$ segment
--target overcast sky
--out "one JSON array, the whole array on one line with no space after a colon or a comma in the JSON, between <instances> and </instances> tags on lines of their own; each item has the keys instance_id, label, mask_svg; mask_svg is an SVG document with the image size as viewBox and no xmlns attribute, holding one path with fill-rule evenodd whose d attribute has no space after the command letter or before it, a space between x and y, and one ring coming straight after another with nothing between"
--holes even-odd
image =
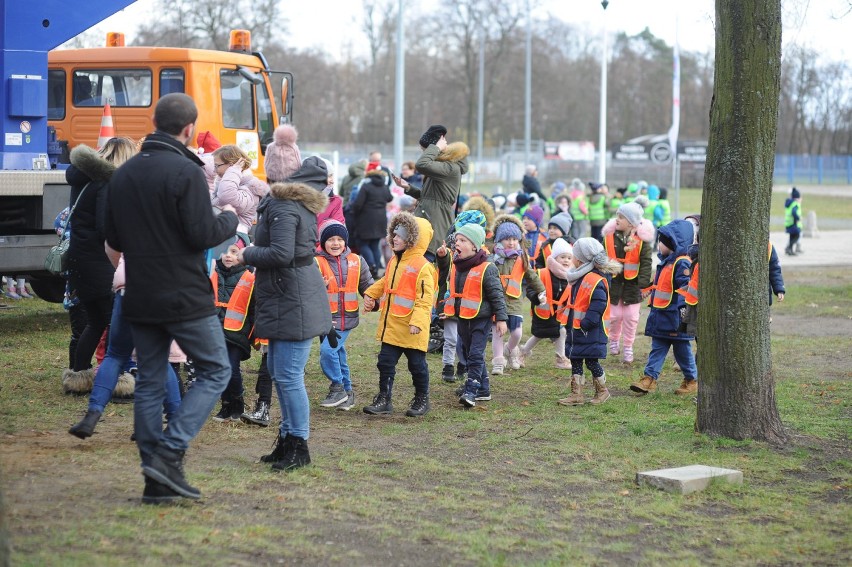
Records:
<instances>
[{"instance_id":1,"label":"overcast sky","mask_svg":"<svg viewBox=\"0 0 852 567\"><path fill-rule=\"evenodd\" d=\"M549 14L570 23L581 25L591 34L600 34L604 16L608 30L628 32L631 36L647 28L670 44L675 43L676 27L682 50L713 51L715 0L611 0L605 14L599 0L540 0L540 7L533 12L535 18L546 18ZM342 58L341 47L345 42L351 43L356 50L366 54L366 38L356 32L362 20L362 0L313 0L309 2L287 2L281 1L289 23L286 44L298 47L320 47L336 58ZM782 0L784 15L783 39L785 47L793 44L818 49L826 58L836 60L852 58L852 14L848 14L851 0ZM131 43L136 23L146 20L156 5L156 0L138 0L135 4L95 27L101 31L124 31ZM440 0L405 0L406 9L412 16L433 9Z\"/></svg>"}]
</instances>

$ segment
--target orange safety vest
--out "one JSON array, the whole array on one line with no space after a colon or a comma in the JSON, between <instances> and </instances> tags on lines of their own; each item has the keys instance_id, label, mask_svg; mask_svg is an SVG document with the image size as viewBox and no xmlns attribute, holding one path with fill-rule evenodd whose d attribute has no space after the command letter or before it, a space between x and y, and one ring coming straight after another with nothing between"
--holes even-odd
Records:
<instances>
[{"instance_id":1,"label":"orange safety vest","mask_svg":"<svg viewBox=\"0 0 852 567\"><path fill-rule=\"evenodd\" d=\"M684 296L686 304L693 306L698 304L699 298L698 293L699 271L699 263L696 262L693 266L691 276L687 286L683 288L676 290L676 293Z\"/></svg>"},{"instance_id":2,"label":"orange safety vest","mask_svg":"<svg viewBox=\"0 0 852 567\"><path fill-rule=\"evenodd\" d=\"M674 271L678 263L682 260L689 260L688 256L684 255L678 257L670 264L663 267L658 278L657 283L645 289L653 291L653 296L651 300L650 305L655 308L664 309L670 305L674 292L673 286L674 278Z\"/></svg>"},{"instance_id":3,"label":"orange safety vest","mask_svg":"<svg viewBox=\"0 0 852 567\"><path fill-rule=\"evenodd\" d=\"M521 286L524 273L524 265L523 256L519 255L515 260L514 265L510 274L506 274L500 275L501 282L506 295L513 298L519 298L521 295Z\"/></svg>"},{"instance_id":4,"label":"orange safety vest","mask_svg":"<svg viewBox=\"0 0 852 567\"><path fill-rule=\"evenodd\" d=\"M618 258L615 249L614 234L610 234L605 237L605 244L608 257L612 260L620 262L624 264L623 271L623 276L625 280L632 280L639 276L640 254L643 243L642 240L634 235L629 240L638 242L638 245L633 247L633 249L625 251L625 258Z\"/></svg>"},{"instance_id":5,"label":"orange safety vest","mask_svg":"<svg viewBox=\"0 0 852 567\"><path fill-rule=\"evenodd\" d=\"M533 314L539 318L545 320L554 317L563 325L567 320L566 310L571 308L570 297L571 287L567 286L562 295L558 300L554 300L552 282L550 270L546 268L537 270L538 275L544 286L547 298L547 303L534 306L532 310Z\"/></svg>"},{"instance_id":6,"label":"orange safety vest","mask_svg":"<svg viewBox=\"0 0 852 567\"><path fill-rule=\"evenodd\" d=\"M486 268L490 265L490 262L483 262L483 263L470 269L465 282L464 287L461 293L456 293L456 269L454 265L450 267L449 278L449 295L444 304L444 314L448 316L455 316L455 298L461 298L458 316L464 319L474 319L480 310L482 301L483 276Z\"/></svg>"},{"instance_id":7,"label":"orange safety vest","mask_svg":"<svg viewBox=\"0 0 852 567\"><path fill-rule=\"evenodd\" d=\"M531 262L533 264L543 250L542 246L548 239L545 235L539 232L537 241L534 246L533 251L531 258ZM550 255L551 249L548 247L544 260Z\"/></svg>"},{"instance_id":8,"label":"orange safety vest","mask_svg":"<svg viewBox=\"0 0 852 567\"><path fill-rule=\"evenodd\" d=\"M384 308L385 301L390 297L390 314L399 317L406 317L410 315L414 308L417 292L417 283L420 272L430 263L422 256L415 256L408 260L399 279L395 288L391 288L391 281L398 259L395 254L388 263L385 272L385 285L381 302L381 308Z\"/></svg>"},{"instance_id":9,"label":"orange safety vest","mask_svg":"<svg viewBox=\"0 0 852 567\"><path fill-rule=\"evenodd\" d=\"M610 308L608 282L605 277L598 274L590 273L585 275L581 283L573 304L573 310L572 327L575 329L581 329L581 324L586 315L589 308L593 292L598 284L603 282L604 288L607 294L607 303L602 320L604 332L608 337L608 322L610 318Z\"/></svg>"},{"instance_id":10,"label":"orange safety vest","mask_svg":"<svg viewBox=\"0 0 852 567\"><path fill-rule=\"evenodd\" d=\"M255 274L248 270L245 271L238 282L227 303L218 302L218 273L214 270L211 276L211 281L214 293L214 301L216 306L226 308L225 316L223 325L225 330L234 331L241 331L245 323L249 305L254 286L255 278Z\"/></svg>"},{"instance_id":11,"label":"orange safety vest","mask_svg":"<svg viewBox=\"0 0 852 567\"><path fill-rule=\"evenodd\" d=\"M346 284L343 289L340 288L328 261L325 257L317 256L315 259L324 278L328 280L327 293L330 309L332 314L338 313L340 296L343 293L343 298L344 310L349 313L358 311L358 286L360 278L360 256L351 253L347 258L347 269Z\"/></svg>"}]
</instances>

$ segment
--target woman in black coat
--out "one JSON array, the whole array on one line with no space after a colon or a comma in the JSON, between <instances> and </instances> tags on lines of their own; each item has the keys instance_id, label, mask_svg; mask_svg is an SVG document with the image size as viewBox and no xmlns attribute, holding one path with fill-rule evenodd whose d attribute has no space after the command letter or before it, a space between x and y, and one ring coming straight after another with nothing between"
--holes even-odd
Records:
<instances>
[{"instance_id":1,"label":"woman in black coat","mask_svg":"<svg viewBox=\"0 0 852 567\"><path fill-rule=\"evenodd\" d=\"M240 262L256 267L255 291L255 336L269 340L267 364L277 391L282 418L277 442L272 454L261 457L262 462L271 462L273 470L290 470L310 463L307 441L310 427L309 403L304 381L304 373L314 337L327 334L332 328L331 314L324 281L314 259L317 243L317 228L316 215L325 209L329 199L323 194L326 179L318 179L315 188L305 182L274 183L258 207L258 220L254 245L240 251ZM297 172L291 179L304 177Z\"/></svg>"},{"instance_id":2,"label":"woman in black coat","mask_svg":"<svg viewBox=\"0 0 852 567\"><path fill-rule=\"evenodd\" d=\"M94 375L91 361L103 333L110 322L113 302L112 282L115 269L105 253L105 228L106 186L115 169L135 153L135 143L127 137L111 138L99 152L82 144L74 149L70 156L71 165L66 172L66 179L71 187L70 206L74 208L69 223L72 228L68 252L68 278L86 312L88 322L78 341L72 368L65 370L63 377L63 386L66 393L82 394L91 391Z\"/></svg>"},{"instance_id":3,"label":"woman in black coat","mask_svg":"<svg viewBox=\"0 0 852 567\"><path fill-rule=\"evenodd\" d=\"M368 264L373 278L377 277L378 269L381 265L380 241L386 236L387 228L387 204L392 201L392 195L386 181L387 173L379 168L367 172L353 206L357 227L357 235L360 245L360 252Z\"/></svg>"}]
</instances>

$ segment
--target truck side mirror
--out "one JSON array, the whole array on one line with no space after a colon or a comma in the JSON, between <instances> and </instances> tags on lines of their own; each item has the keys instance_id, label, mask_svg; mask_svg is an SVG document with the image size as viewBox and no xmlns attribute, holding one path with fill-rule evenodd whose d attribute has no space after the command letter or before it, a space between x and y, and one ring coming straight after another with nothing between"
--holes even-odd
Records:
<instances>
[{"instance_id":1,"label":"truck side mirror","mask_svg":"<svg viewBox=\"0 0 852 567\"><path fill-rule=\"evenodd\" d=\"M289 73L285 73L282 79L281 88L281 111L279 120L281 124L292 122L292 118L291 114L292 108L292 100L294 95L292 87L293 76Z\"/></svg>"}]
</instances>

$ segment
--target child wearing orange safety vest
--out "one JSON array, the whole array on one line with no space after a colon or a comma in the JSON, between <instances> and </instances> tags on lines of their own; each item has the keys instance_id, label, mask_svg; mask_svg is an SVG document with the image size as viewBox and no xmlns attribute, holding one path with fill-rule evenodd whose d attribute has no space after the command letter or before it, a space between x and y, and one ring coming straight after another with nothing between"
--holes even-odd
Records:
<instances>
[{"instance_id":1,"label":"child wearing orange safety vest","mask_svg":"<svg viewBox=\"0 0 852 567\"><path fill-rule=\"evenodd\" d=\"M255 276L251 269L239 263L238 256L240 247L236 243L228 246L215 263L215 268L210 277L220 322L222 322L229 362L231 366L231 377L227 386L221 396L221 410L212 418L217 421L239 421L244 410L243 385L240 363L250 358L252 348L250 339L253 327L254 300L253 295Z\"/></svg>"},{"instance_id":2,"label":"child wearing orange safety vest","mask_svg":"<svg viewBox=\"0 0 852 567\"><path fill-rule=\"evenodd\" d=\"M488 253L483 247L486 233L479 224L466 224L456 229L455 252L448 280L449 295L445 302L443 316L448 317L458 316L458 346L467 364L467 378L460 394L459 403L467 408L474 407L477 401L487 401L491 399L490 381L485 365L485 351L494 318L498 342L507 331L507 318L506 305L498 270L492 263L487 261Z\"/></svg>"},{"instance_id":3,"label":"child wearing orange safety vest","mask_svg":"<svg viewBox=\"0 0 852 567\"><path fill-rule=\"evenodd\" d=\"M519 351L520 365L524 367L524 359L530 355L534 347L543 339L548 339L555 345L555 365L557 369L570 369L570 363L565 354L566 329L563 323L564 309L569 298L570 288L567 277L572 258L572 245L560 238L554 242L552 253L545 262L547 267L536 271L545 289L545 294L536 294L533 289L527 288L527 296L532 306L531 336Z\"/></svg>"},{"instance_id":4,"label":"child wearing orange safety vest","mask_svg":"<svg viewBox=\"0 0 852 567\"><path fill-rule=\"evenodd\" d=\"M364 295L364 311L369 312L379 308L379 323L376 337L381 343L377 364L379 372L379 392L370 404L362 409L369 415L381 415L393 413L392 393L397 363L402 355L406 356L414 385L415 393L406 415L410 417L422 416L429 411L429 373L426 357L429 339L429 331L437 277L434 267L424 256L433 237L433 230L429 221L401 211L392 218L388 228L388 241L393 254L387 264L384 276L367 289Z\"/></svg>"},{"instance_id":5,"label":"child wearing orange safety vest","mask_svg":"<svg viewBox=\"0 0 852 567\"><path fill-rule=\"evenodd\" d=\"M552 252L552 247L556 240L561 238L573 244L573 240L570 236L573 220L569 213L565 212L561 212L552 216L548 221L547 230L547 234L548 238L541 247L539 254L535 259L535 267L538 269L546 267L546 261Z\"/></svg>"},{"instance_id":6,"label":"child wearing orange safety vest","mask_svg":"<svg viewBox=\"0 0 852 567\"><path fill-rule=\"evenodd\" d=\"M652 338L651 351L641 379L629 387L640 396L655 391L662 367L669 350L673 348L675 359L684 377L680 387L674 391L679 395L695 395L698 389L696 364L690 343L695 337L682 328L681 324L686 305L684 296L675 291L687 287L692 274L690 257L686 254L694 239L693 225L688 220L675 220L659 229L659 263L657 267L653 285L642 293L649 298L651 308L644 333Z\"/></svg>"},{"instance_id":7,"label":"child wearing orange safety vest","mask_svg":"<svg viewBox=\"0 0 852 567\"><path fill-rule=\"evenodd\" d=\"M634 360L633 346L639 321L642 301L642 289L650 287L653 268L652 254L655 237L655 230L651 222L643 217L643 208L637 203L633 202L621 205L617 210L616 216L605 224L602 230L603 242L609 258L623 264L623 271L612 278L610 290L611 314L609 333L609 353L613 356L617 356L623 347L622 361L626 364L631 364Z\"/></svg>"},{"instance_id":8,"label":"child wearing orange safety vest","mask_svg":"<svg viewBox=\"0 0 852 567\"><path fill-rule=\"evenodd\" d=\"M342 410L348 410L355 406L355 395L351 382L345 342L349 334L359 323L359 313L358 293L362 295L373 282L369 266L366 261L348 248L349 235L346 226L335 219L328 219L319 226L320 240L320 250L317 254L316 261L325 282L334 327L338 335L336 346L332 346L327 338L322 339L320 346L320 365L324 374L331 382L327 397L319 404L323 407L336 407Z\"/></svg>"},{"instance_id":9,"label":"child wearing orange safety vest","mask_svg":"<svg viewBox=\"0 0 852 567\"><path fill-rule=\"evenodd\" d=\"M523 247L523 235L521 222L513 215L500 215L495 222L495 241L494 252L490 259L498 271L503 289L507 309L509 339L504 349L503 339L499 336L495 326L492 332L492 375L502 375L507 363L504 352L508 352L511 369L520 369L520 350L519 346L523 331L523 287L539 295L544 293L544 287L534 269L530 268L528 257Z\"/></svg>"},{"instance_id":10,"label":"child wearing orange safety vest","mask_svg":"<svg viewBox=\"0 0 852 567\"><path fill-rule=\"evenodd\" d=\"M595 395L588 403L595 405L605 402L610 396L606 383L606 377L600 362L607 354L607 330L610 311L609 289L612 276L622 271L621 263L610 259L599 240L586 237L575 241L572 262L567 275L571 290L563 320L567 327L565 354L570 360L572 369L570 396L559 400L560 404L573 406L586 403L582 389L584 383L583 362L592 373Z\"/></svg>"},{"instance_id":11,"label":"child wearing orange safety vest","mask_svg":"<svg viewBox=\"0 0 852 567\"><path fill-rule=\"evenodd\" d=\"M547 240L547 236L541 232L540 228L543 221L544 213L543 209L537 205L531 205L523 214L521 220L525 231L525 237L528 243L529 247L527 251L530 261L531 267L536 267L534 263L537 257L541 254L542 248Z\"/></svg>"}]
</instances>

